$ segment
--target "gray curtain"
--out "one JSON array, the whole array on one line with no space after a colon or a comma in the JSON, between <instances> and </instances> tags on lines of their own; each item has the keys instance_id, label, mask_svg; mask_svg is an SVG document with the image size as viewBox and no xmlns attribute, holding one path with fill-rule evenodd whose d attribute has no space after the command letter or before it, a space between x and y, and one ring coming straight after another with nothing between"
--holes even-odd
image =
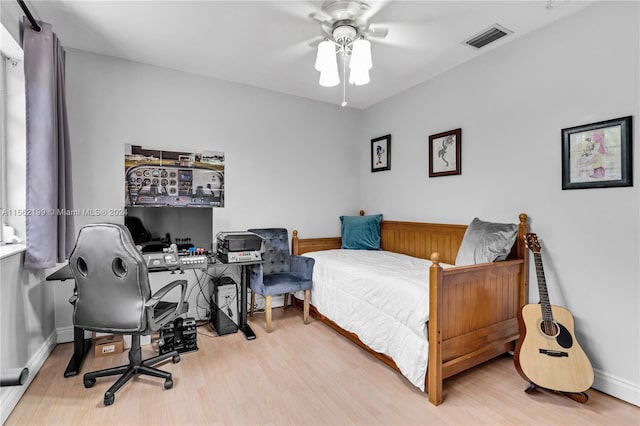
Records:
<instances>
[{"instance_id":1,"label":"gray curtain","mask_svg":"<svg viewBox=\"0 0 640 426\"><path fill-rule=\"evenodd\" d=\"M24 267L28 269L40 269L52 267L68 258L73 247L75 236L73 216L63 213L72 209L71 167L69 135L67 119L65 93L65 55L59 41L50 24L40 22L41 32L34 31L25 16L22 24L26 99L26 207L28 213L26 217L26 248Z\"/></svg>"}]
</instances>

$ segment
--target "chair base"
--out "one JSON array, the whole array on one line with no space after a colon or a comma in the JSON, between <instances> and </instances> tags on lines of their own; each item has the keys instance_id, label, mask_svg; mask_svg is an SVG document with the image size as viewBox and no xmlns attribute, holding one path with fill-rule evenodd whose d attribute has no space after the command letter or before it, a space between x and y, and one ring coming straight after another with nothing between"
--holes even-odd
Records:
<instances>
[{"instance_id":1,"label":"chair base","mask_svg":"<svg viewBox=\"0 0 640 426\"><path fill-rule=\"evenodd\" d=\"M112 405L115 400L115 394L126 382L140 374L158 377L165 379L164 388L169 389L173 387L172 374L168 372L155 368L152 366L170 358L174 364L180 362L180 354L176 351L170 352L144 360L141 357L140 335L132 335L132 341L131 348L129 352L129 364L87 373L83 376L83 383L86 388L92 387L96 382L96 378L117 375L122 375L118 379L104 394L104 406Z\"/></svg>"}]
</instances>

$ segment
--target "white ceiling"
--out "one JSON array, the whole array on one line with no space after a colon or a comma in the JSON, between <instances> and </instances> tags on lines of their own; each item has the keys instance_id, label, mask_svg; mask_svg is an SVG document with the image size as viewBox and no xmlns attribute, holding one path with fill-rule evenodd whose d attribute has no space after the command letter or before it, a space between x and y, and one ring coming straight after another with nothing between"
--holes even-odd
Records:
<instances>
[{"instance_id":1,"label":"white ceiling","mask_svg":"<svg viewBox=\"0 0 640 426\"><path fill-rule=\"evenodd\" d=\"M339 105L342 97L342 87L325 88L318 85L319 73L314 69L315 51L308 43L320 34L320 24L308 15L320 9L323 1L109 1L33 0L26 3L37 19L52 24L64 46L254 86ZM541 0L531 1L369 1L374 15L368 20L371 25L388 27L388 37L372 42L373 67L370 84L363 86L347 86L347 98L349 107L365 108L528 33L589 6L592 1ZM497 23L515 32L480 50L463 45L463 41Z\"/></svg>"}]
</instances>

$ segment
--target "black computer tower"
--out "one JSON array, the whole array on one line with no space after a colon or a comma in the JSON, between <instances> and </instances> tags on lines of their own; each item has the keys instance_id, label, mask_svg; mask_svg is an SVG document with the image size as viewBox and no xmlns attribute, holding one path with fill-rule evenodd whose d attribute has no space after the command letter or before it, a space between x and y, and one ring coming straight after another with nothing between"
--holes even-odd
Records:
<instances>
[{"instance_id":1,"label":"black computer tower","mask_svg":"<svg viewBox=\"0 0 640 426\"><path fill-rule=\"evenodd\" d=\"M239 320L238 285L231 277L221 277L213 280L213 292L211 300L211 306L210 323L219 336L237 332Z\"/></svg>"}]
</instances>

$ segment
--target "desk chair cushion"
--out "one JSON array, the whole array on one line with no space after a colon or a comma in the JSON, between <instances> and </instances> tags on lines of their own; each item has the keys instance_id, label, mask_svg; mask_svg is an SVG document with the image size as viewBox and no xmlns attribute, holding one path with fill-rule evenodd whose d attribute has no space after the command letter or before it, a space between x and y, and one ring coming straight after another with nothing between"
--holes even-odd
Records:
<instances>
[{"instance_id":1,"label":"desk chair cushion","mask_svg":"<svg viewBox=\"0 0 640 426\"><path fill-rule=\"evenodd\" d=\"M269 274L261 274L261 265L256 265L251 271L250 279L252 291L265 296L272 295L276 295L288 293L294 293L298 291L310 289L312 286L312 280L307 275L299 273L285 272Z\"/></svg>"}]
</instances>

